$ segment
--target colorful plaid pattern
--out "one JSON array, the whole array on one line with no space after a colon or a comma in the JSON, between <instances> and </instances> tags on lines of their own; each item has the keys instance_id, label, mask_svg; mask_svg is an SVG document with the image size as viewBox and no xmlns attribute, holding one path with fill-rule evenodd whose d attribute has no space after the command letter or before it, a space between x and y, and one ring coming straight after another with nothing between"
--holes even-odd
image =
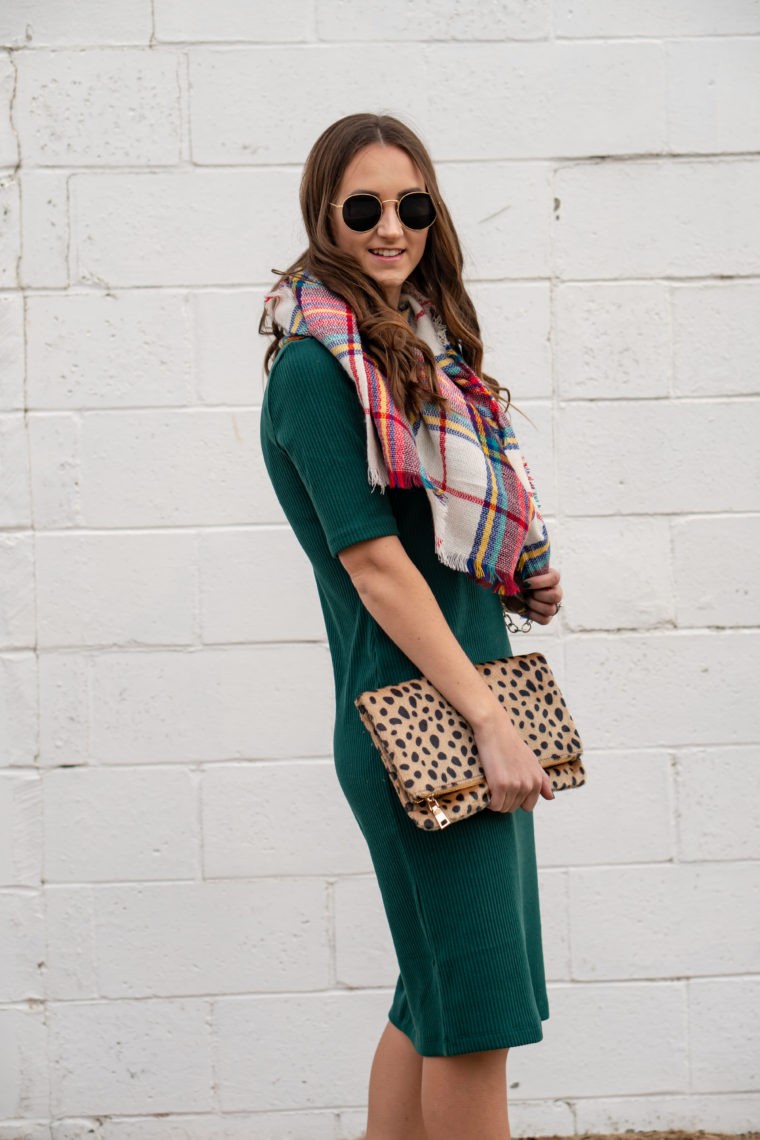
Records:
<instances>
[{"instance_id":1,"label":"colorful plaid pattern","mask_svg":"<svg viewBox=\"0 0 760 1140\"><path fill-rule=\"evenodd\" d=\"M283 342L311 335L328 349L354 380L366 421L369 483L382 488L424 486L431 504L437 557L447 566L466 573L502 597L519 594L521 580L548 567L550 547L532 480L506 411L447 341L444 328L426 299L407 291L402 297L402 305L409 306L416 335L431 347L436 359L438 387L449 403L449 411L428 402L412 422L392 402L386 379L364 351L354 315L345 301L304 272L283 281L265 303L271 320L284 331Z\"/></svg>"}]
</instances>

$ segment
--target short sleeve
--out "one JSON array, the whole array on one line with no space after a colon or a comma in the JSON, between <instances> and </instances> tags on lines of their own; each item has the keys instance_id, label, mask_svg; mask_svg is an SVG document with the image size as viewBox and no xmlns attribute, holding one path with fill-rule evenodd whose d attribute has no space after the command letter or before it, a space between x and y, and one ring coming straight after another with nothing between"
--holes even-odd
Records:
<instances>
[{"instance_id":1,"label":"short sleeve","mask_svg":"<svg viewBox=\"0 0 760 1140\"><path fill-rule=\"evenodd\" d=\"M291 342L280 352L267 381L262 414L266 416L275 442L290 460L309 496L324 532L330 553L334 557L344 548L367 539L400 533L388 493L369 484L364 413L352 379L324 347L312 338Z\"/></svg>"}]
</instances>

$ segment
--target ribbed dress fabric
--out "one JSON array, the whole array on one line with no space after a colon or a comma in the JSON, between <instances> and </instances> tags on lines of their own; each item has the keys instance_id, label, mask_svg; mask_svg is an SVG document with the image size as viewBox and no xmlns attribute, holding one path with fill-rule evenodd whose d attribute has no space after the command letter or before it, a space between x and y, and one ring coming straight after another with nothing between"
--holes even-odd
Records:
<instances>
[{"instance_id":1,"label":"ribbed dress fabric","mask_svg":"<svg viewBox=\"0 0 760 1140\"><path fill-rule=\"evenodd\" d=\"M347 546L368 539L394 534L425 578L455 636L473 663L511 655L499 599L465 574L444 566L435 555L431 511L424 488L373 490L368 481L364 417L352 378L324 347L309 337L282 347L265 386L260 431L263 457L279 502L313 568L331 652L335 684L334 760L340 784L369 847L398 960L399 977L388 1017L424 1056L445 1056L532 1043L543 1039L541 1022L549 1017L543 958L533 815L520 809L504 815L485 811L440 831L421 831L407 818L353 702L361 691L421 676L419 671L368 613L337 556Z\"/></svg>"}]
</instances>

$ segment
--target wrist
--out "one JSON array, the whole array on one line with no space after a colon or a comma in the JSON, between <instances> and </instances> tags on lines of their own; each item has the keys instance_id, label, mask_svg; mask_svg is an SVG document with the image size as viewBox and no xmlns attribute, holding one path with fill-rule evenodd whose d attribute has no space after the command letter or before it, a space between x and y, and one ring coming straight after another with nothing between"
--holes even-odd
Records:
<instances>
[{"instance_id":1,"label":"wrist","mask_svg":"<svg viewBox=\"0 0 760 1140\"><path fill-rule=\"evenodd\" d=\"M467 719L475 732L487 731L497 726L503 729L503 722L506 716L509 727L516 731L502 704L491 690L487 689L482 700Z\"/></svg>"}]
</instances>

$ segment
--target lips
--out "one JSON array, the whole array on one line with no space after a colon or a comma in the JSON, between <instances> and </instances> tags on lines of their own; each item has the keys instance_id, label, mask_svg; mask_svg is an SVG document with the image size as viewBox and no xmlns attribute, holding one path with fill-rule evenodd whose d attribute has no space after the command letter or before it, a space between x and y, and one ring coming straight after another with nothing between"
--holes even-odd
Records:
<instances>
[{"instance_id":1,"label":"lips","mask_svg":"<svg viewBox=\"0 0 760 1140\"><path fill-rule=\"evenodd\" d=\"M369 251L371 255L380 259L389 261L400 258L404 254L405 250L401 249L389 249L379 248L377 249L370 249Z\"/></svg>"}]
</instances>

